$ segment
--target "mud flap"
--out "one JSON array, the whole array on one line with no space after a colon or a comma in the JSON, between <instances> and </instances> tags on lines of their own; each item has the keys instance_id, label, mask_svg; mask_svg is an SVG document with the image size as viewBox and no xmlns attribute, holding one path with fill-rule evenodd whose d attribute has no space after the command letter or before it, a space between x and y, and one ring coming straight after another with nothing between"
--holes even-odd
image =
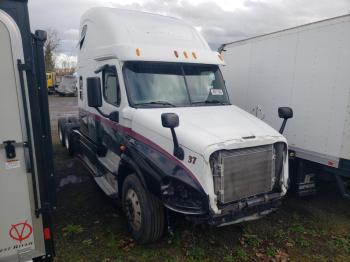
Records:
<instances>
[{"instance_id":1,"label":"mud flap","mask_svg":"<svg viewBox=\"0 0 350 262\"><path fill-rule=\"evenodd\" d=\"M350 193L349 186L342 176L338 174L333 174L335 175L335 179L339 190L342 196L342 197L350 199Z\"/></svg>"},{"instance_id":2,"label":"mud flap","mask_svg":"<svg viewBox=\"0 0 350 262\"><path fill-rule=\"evenodd\" d=\"M299 196L304 196L315 195L317 191L315 182L316 174L312 172L309 171L309 169L304 161L295 157L295 153L293 152L289 152L290 171L291 187L294 192Z\"/></svg>"}]
</instances>

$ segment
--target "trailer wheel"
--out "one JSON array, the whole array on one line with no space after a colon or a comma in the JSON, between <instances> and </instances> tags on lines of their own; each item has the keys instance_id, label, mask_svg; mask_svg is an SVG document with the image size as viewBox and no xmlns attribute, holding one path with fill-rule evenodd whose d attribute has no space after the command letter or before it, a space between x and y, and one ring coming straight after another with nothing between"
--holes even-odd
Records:
<instances>
[{"instance_id":1,"label":"trailer wheel","mask_svg":"<svg viewBox=\"0 0 350 262\"><path fill-rule=\"evenodd\" d=\"M62 146L65 146L65 124L68 122L64 119L59 119L58 122L58 134L60 142Z\"/></svg>"},{"instance_id":2,"label":"trailer wheel","mask_svg":"<svg viewBox=\"0 0 350 262\"><path fill-rule=\"evenodd\" d=\"M123 209L128 221L129 229L135 240L140 243L148 243L156 241L163 235L164 229L164 208L159 200L145 189L135 174L127 176L123 184L122 193L122 199Z\"/></svg>"}]
</instances>

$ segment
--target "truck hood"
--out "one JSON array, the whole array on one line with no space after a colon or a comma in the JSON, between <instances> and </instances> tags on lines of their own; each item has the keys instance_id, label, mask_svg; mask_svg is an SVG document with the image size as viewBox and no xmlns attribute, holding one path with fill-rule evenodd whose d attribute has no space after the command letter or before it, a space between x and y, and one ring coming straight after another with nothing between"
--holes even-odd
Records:
<instances>
[{"instance_id":1,"label":"truck hood","mask_svg":"<svg viewBox=\"0 0 350 262\"><path fill-rule=\"evenodd\" d=\"M161 113L178 113L180 125L175 129L180 145L203 155L209 146L221 144L221 148L225 148L225 143L236 142L243 143L246 139L248 144L252 142L247 140L261 141L268 137L281 138L283 137L274 129L262 121L250 114L234 105L227 105L223 106L184 107L178 108L155 108L139 109L133 110L132 119L132 129L171 152L172 148L172 143L168 146L169 142L164 141L163 138L172 141L170 129L162 127L161 118Z\"/></svg>"}]
</instances>

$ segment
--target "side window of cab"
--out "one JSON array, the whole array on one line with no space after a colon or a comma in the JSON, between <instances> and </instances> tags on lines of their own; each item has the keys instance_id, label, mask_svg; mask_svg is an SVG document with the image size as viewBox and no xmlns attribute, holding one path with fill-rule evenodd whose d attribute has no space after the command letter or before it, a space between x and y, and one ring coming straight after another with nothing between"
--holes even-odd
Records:
<instances>
[{"instance_id":1,"label":"side window of cab","mask_svg":"<svg viewBox=\"0 0 350 262\"><path fill-rule=\"evenodd\" d=\"M113 67L108 67L103 70L102 78L103 80L103 93L104 99L106 102L115 106L119 106L121 98L120 97L120 87L117 73L116 68L112 66Z\"/></svg>"}]
</instances>

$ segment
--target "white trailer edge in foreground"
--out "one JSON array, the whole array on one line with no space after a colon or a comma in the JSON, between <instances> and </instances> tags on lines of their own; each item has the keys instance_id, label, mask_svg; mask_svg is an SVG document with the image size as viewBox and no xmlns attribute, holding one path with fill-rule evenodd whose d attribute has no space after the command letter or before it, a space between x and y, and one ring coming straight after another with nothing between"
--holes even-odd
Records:
<instances>
[{"instance_id":1,"label":"white trailer edge in foreground","mask_svg":"<svg viewBox=\"0 0 350 262\"><path fill-rule=\"evenodd\" d=\"M255 37L222 45L220 50L226 61L227 65L222 67L231 101L238 106L262 119L267 123L277 129L280 124L276 115L272 114L280 105L291 106L294 111L294 117L289 123L285 132L291 149L295 151L296 159L291 165L293 169L290 179L295 179L300 194L312 194L315 190L312 178L314 174L330 173L340 182L345 177L350 177L350 20L350 14L265 35ZM348 195L343 183L338 183L343 194Z\"/></svg>"},{"instance_id":2,"label":"white trailer edge in foreground","mask_svg":"<svg viewBox=\"0 0 350 262\"><path fill-rule=\"evenodd\" d=\"M5 0L0 2L0 95L0 234L0 261L6 262L23 261L52 261L54 253L53 248L51 214L53 200L53 174L51 136L49 120L43 49L43 45L46 39L46 32L40 30L31 35L29 24L27 1L9 1Z\"/></svg>"}]
</instances>

